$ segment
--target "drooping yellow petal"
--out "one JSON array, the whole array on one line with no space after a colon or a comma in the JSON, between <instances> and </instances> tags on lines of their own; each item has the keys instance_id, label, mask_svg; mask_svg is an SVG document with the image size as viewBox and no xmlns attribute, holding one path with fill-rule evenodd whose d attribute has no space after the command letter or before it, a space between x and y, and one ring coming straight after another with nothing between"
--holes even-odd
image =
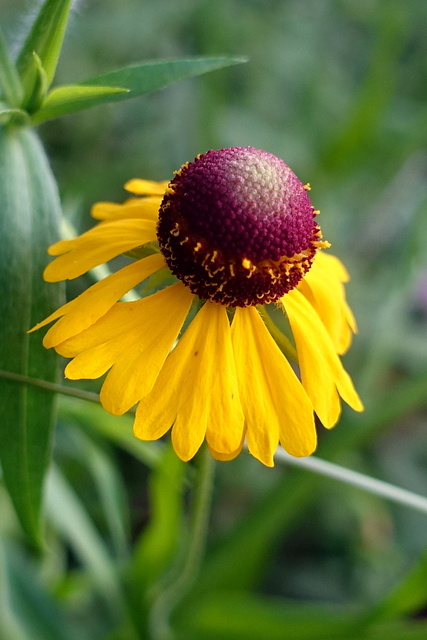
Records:
<instances>
[{"instance_id":1,"label":"drooping yellow petal","mask_svg":"<svg viewBox=\"0 0 427 640\"><path fill-rule=\"evenodd\" d=\"M116 415L122 414L135 404L140 399L150 392L158 376L161 369L177 338L187 316L194 296L185 285L178 283L138 302L138 318L134 317L133 328L136 340L130 345L131 338L126 340L130 347L128 351L126 344L122 348L122 357L116 361L107 376L100 393L101 402L106 410Z\"/></svg>"},{"instance_id":2,"label":"drooping yellow petal","mask_svg":"<svg viewBox=\"0 0 427 640\"><path fill-rule=\"evenodd\" d=\"M131 218L147 219L156 221L158 217L159 209L161 202L161 198L154 196L153 197L137 198L133 198L128 200L122 204L107 202L98 202L92 207L91 214L95 219L104 220L133 219Z\"/></svg>"},{"instance_id":3,"label":"drooping yellow petal","mask_svg":"<svg viewBox=\"0 0 427 640\"><path fill-rule=\"evenodd\" d=\"M337 278L340 282L345 283L349 281L350 277L343 263L335 256L322 251L316 255L316 260L325 270L329 272L331 278ZM348 304L344 304L344 311L348 323L353 333L357 333L357 326L355 318Z\"/></svg>"},{"instance_id":4,"label":"drooping yellow petal","mask_svg":"<svg viewBox=\"0 0 427 640\"><path fill-rule=\"evenodd\" d=\"M256 309L252 307L236 308L232 326L232 336L241 400L246 419L248 449L255 457L268 466L273 466L273 456L277 448L279 439L285 449L291 454L297 456L309 455L316 448L316 437L312 405L295 373L269 333Z\"/></svg>"},{"instance_id":5,"label":"drooping yellow petal","mask_svg":"<svg viewBox=\"0 0 427 640\"><path fill-rule=\"evenodd\" d=\"M71 380L90 379L95 379L99 378L103 375L112 367L117 356L117 350L113 349L110 341L98 344L74 356L68 350L68 340L56 347L56 352L63 356L73 358L66 366L64 372L65 377ZM116 317L114 313L115 309L114 306L109 314L98 322L103 323L104 318ZM70 342L76 339L71 337Z\"/></svg>"},{"instance_id":6,"label":"drooping yellow petal","mask_svg":"<svg viewBox=\"0 0 427 640\"><path fill-rule=\"evenodd\" d=\"M235 451L228 453L224 453L216 451L210 447L209 446L209 450L212 456L215 460L222 461L228 461L232 460L238 456L241 452L243 448L244 441L244 437L243 436L241 444Z\"/></svg>"},{"instance_id":7,"label":"drooping yellow petal","mask_svg":"<svg viewBox=\"0 0 427 640\"><path fill-rule=\"evenodd\" d=\"M150 296L134 302L117 303L101 318L89 328L61 343L54 348L61 355L67 358L74 358L102 345L106 345L104 349L111 351L113 362L125 351L122 347L130 328L138 329L140 318L144 313L144 309L149 310L150 305L154 305L162 300L165 305L171 288L167 288ZM169 315L164 307L165 322L169 321ZM180 283L176 283L175 287L179 289ZM145 322L151 323L148 317ZM173 300L174 289L171 294ZM146 329L146 323L142 327ZM89 354L86 360L90 360Z\"/></svg>"},{"instance_id":8,"label":"drooping yellow petal","mask_svg":"<svg viewBox=\"0 0 427 640\"><path fill-rule=\"evenodd\" d=\"M316 255L315 261L322 265L322 266L331 270L340 282L348 282L350 279L349 273L343 263L334 255L323 251L319 251Z\"/></svg>"},{"instance_id":9,"label":"drooping yellow petal","mask_svg":"<svg viewBox=\"0 0 427 640\"><path fill-rule=\"evenodd\" d=\"M342 278L343 274L339 267L340 263L338 259L331 261L329 255L319 252L310 270L298 286L298 290L303 294L317 312L331 338L337 353L342 354L346 352L352 342L352 334L356 329L354 318L345 298L345 293Z\"/></svg>"},{"instance_id":10,"label":"drooping yellow petal","mask_svg":"<svg viewBox=\"0 0 427 640\"><path fill-rule=\"evenodd\" d=\"M134 429L136 436L142 439L156 439L165 433L174 422L172 433L173 446L181 459L188 460L194 456L206 436L211 448L225 455L236 451L241 445L243 435L244 419L240 403L232 349L230 328L225 307L207 301L193 320L176 347L168 358L151 393L140 401L137 411Z\"/></svg>"},{"instance_id":11,"label":"drooping yellow petal","mask_svg":"<svg viewBox=\"0 0 427 640\"><path fill-rule=\"evenodd\" d=\"M46 334L43 343L46 348L54 347L69 338L81 332L93 324L109 310L123 295L156 271L164 267L165 263L161 254L155 254L134 262L94 284L74 299L61 307L32 329L31 331L38 329L57 319L61 318Z\"/></svg>"},{"instance_id":12,"label":"drooping yellow petal","mask_svg":"<svg viewBox=\"0 0 427 640\"><path fill-rule=\"evenodd\" d=\"M205 362L199 364L201 372L206 371L210 380L206 381L204 391L209 397L209 410L206 439L210 447L220 453L229 454L242 446L244 421L244 416L240 402L236 369L232 344L230 325L225 307L218 304L206 303L202 319L205 325L206 334L205 339Z\"/></svg>"},{"instance_id":13,"label":"drooping yellow petal","mask_svg":"<svg viewBox=\"0 0 427 640\"><path fill-rule=\"evenodd\" d=\"M132 219L134 220L114 220L101 223L78 237L73 239L60 241L49 248L49 254L59 256L45 268L44 279L49 282L53 282L76 278L96 266L106 262L126 251L156 240L155 221Z\"/></svg>"},{"instance_id":14,"label":"drooping yellow petal","mask_svg":"<svg viewBox=\"0 0 427 640\"><path fill-rule=\"evenodd\" d=\"M140 179L130 179L124 186L125 189L130 192L139 195L156 195L163 196L169 183L168 181L163 181L159 182Z\"/></svg>"},{"instance_id":15,"label":"drooping yellow petal","mask_svg":"<svg viewBox=\"0 0 427 640\"><path fill-rule=\"evenodd\" d=\"M101 389L100 399L105 409L115 415L119 415L130 409L141 397L149 393L181 329L190 308L193 296L184 285L178 283L138 301L126 303L118 303L111 308L109 312L87 330L59 345L56 350L63 355L74 358L65 368L65 375L71 379L97 378L111 368Z\"/></svg>"},{"instance_id":16,"label":"drooping yellow petal","mask_svg":"<svg viewBox=\"0 0 427 640\"><path fill-rule=\"evenodd\" d=\"M287 314L295 340L303 385L312 403L317 414L325 427L330 428L335 424L339 417L341 408L337 391L346 402L356 411L361 411L363 406L349 376L343 367L328 333L318 315L308 301L300 291L293 289L280 300Z\"/></svg>"}]
</instances>

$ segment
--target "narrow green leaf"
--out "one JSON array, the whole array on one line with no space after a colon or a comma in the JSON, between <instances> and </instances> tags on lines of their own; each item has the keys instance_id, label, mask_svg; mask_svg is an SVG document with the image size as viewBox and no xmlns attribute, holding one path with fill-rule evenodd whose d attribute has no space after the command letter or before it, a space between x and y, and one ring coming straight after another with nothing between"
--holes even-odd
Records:
<instances>
[{"instance_id":1,"label":"narrow green leaf","mask_svg":"<svg viewBox=\"0 0 427 640\"><path fill-rule=\"evenodd\" d=\"M7 589L11 605L5 618L1 617L1 640L71 640L77 637L77 629L72 629L63 613L43 584L38 573L36 564L17 546L8 543L0 546L0 566L4 573L3 584Z\"/></svg>"},{"instance_id":2,"label":"narrow green leaf","mask_svg":"<svg viewBox=\"0 0 427 640\"><path fill-rule=\"evenodd\" d=\"M49 87L53 79L60 53L71 6L73 0L45 0L18 57L17 66L25 92L25 104L31 99L37 79L37 75L33 60L34 52L39 58L46 75L47 88Z\"/></svg>"},{"instance_id":3,"label":"narrow green leaf","mask_svg":"<svg viewBox=\"0 0 427 640\"><path fill-rule=\"evenodd\" d=\"M273 640L289 639L294 640L362 640L424 640L427 636L427 623L420 621L411 622L399 621L375 624L366 628L360 626L360 617L364 613L357 610L350 610L337 606L323 606L307 603L298 603L241 592L219 591L194 599L181 614L176 622L174 632L177 640L224 640L258 640L266 638Z\"/></svg>"},{"instance_id":4,"label":"narrow green leaf","mask_svg":"<svg viewBox=\"0 0 427 640\"><path fill-rule=\"evenodd\" d=\"M54 89L48 94L40 109L34 115L33 122L37 123L61 116L99 104L110 101L112 97L118 94L127 94L130 90L126 88L106 86L70 85L66 85Z\"/></svg>"},{"instance_id":5,"label":"narrow green leaf","mask_svg":"<svg viewBox=\"0 0 427 640\"><path fill-rule=\"evenodd\" d=\"M176 455L173 449L169 444L165 449L161 460L150 477L150 503L151 519L136 546L132 566L132 572L136 588L139 594L142 585L149 586L155 582L166 569L177 550L182 527L183 511L183 487L185 475L185 465Z\"/></svg>"},{"instance_id":6,"label":"narrow green leaf","mask_svg":"<svg viewBox=\"0 0 427 640\"><path fill-rule=\"evenodd\" d=\"M149 492L150 498L150 520L136 544L129 570L128 585L129 594L128 598L130 610L135 626L139 631L141 637L146 637L148 625L148 613L153 603L165 586L161 584L161 579L170 568L176 557L183 531L183 515L184 511L183 494L186 466L176 455L172 447L168 445L164 450L162 458L150 478Z\"/></svg>"},{"instance_id":7,"label":"narrow green leaf","mask_svg":"<svg viewBox=\"0 0 427 640\"><path fill-rule=\"evenodd\" d=\"M40 58L35 51L33 54L32 59L33 79L34 79L32 91L24 103L25 108L28 113L32 113L38 109L44 100L46 96L48 88L48 82L47 75Z\"/></svg>"},{"instance_id":8,"label":"narrow green leaf","mask_svg":"<svg viewBox=\"0 0 427 640\"><path fill-rule=\"evenodd\" d=\"M216 58L194 58L178 60L167 60L146 62L103 74L80 83L84 85L113 86L127 87L132 95L116 95L113 100L121 100L157 90L175 82L199 75L225 67L246 62L244 57L235 58L220 57Z\"/></svg>"},{"instance_id":9,"label":"narrow green leaf","mask_svg":"<svg viewBox=\"0 0 427 640\"><path fill-rule=\"evenodd\" d=\"M16 602L13 597L14 595L11 590L11 581L9 561L9 555L4 547L4 542L0 538L0 619L2 623L2 640L26 640L26 638L21 622L16 614ZM12 600L14 600L14 606L12 606Z\"/></svg>"},{"instance_id":10,"label":"narrow green leaf","mask_svg":"<svg viewBox=\"0 0 427 640\"><path fill-rule=\"evenodd\" d=\"M88 572L99 594L105 599L114 615L120 615L123 605L123 599L114 563L101 536L95 527L79 497L59 470L53 467L49 475L46 496L48 515L49 519L67 542Z\"/></svg>"},{"instance_id":11,"label":"narrow green leaf","mask_svg":"<svg viewBox=\"0 0 427 640\"><path fill-rule=\"evenodd\" d=\"M0 29L0 89L6 102L12 107L16 107L20 105L23 95L23 91L19 75L15 66L10 56L2 30Z\"/></svg>"},{"instance_id":12,"label":"narrow green leaf","mask_svg":"<svg viewBox=\"0 0 427 640\"><path fill-rule=\"evenodd\" d=\"M125 498L126 493L122 478L113 460L106 447L102 447L80 429L76 428L71 430L69 436L74 443L80 459L84 461L85 466L92 477L95 484L103 516L107 524L113 548L118 558L125 558L128 554L128 536L129 515Z\"/></svg>"},{"instance_id":13,"label":"narrow green leaf","mask_svg":"<svg viewBox=\"0 0 427 640\"><path fill-rule=\"evenodd\" d=\"M113 443L150 468L155 468L162 457L163 443L159 442L145 442L136 438L133 434L133 425L134 417L128 414L119 417L108 414L102 407L83 401L67 398L62 395L59 399L59 412L60 418L77 422L79 426L86 429L91 434L95 433Z\"/></svg>"},{"instance_id":14,"label":"narrow green leaf","mask_svg":"<svg viewBox=\"0 0 427 640\"><path fill-rule=\"evenodd\" d=\"M44 283L41 276L46 260L46 247L59 237L60 206L57 189L43 149L34 133L28 130L0 128L0 200L2 204L0 220L0 236L3 240L0 255L0 308L1 330L0 369L51 381L57 380L57 361L55 354L44 349L39 335L27 335L26 331L48 314L61 303L61 286ZM22 525L34 544L40 544L40 529L39 516L44 476L50 459L52 429L54 414L54 394L44 389L0 377L0 458L5 482Z\"/></svg>"},{"instance_id":15,"label":"narrow green leaf","mask_svg":"<svg viewBox=\"0 0 427 640\"><path fill-rule=\"evenodd\" d=\"M347 633L355 624L356 616L342 607L322 606L303 603L295 604L288 601L243 592L219 591L210 593L186 603L182 609L176 624L179 639L201 638L205 640L258 640L266 638L270 640L282 640L286 638L294 640L346 640Z\"/></svg>"},{"instance_id":16,"label":"narrow green leaf","mask_svg":"<svg viewBox=\"0 0 427 640\"><path fill-rule=\"evenodd\" d=\"M181 60L146 62L111 72L87 80L76 86L91 88L92 92L95 87L99 87L105 91L97 96L88 94L87 101L83 99L70 102L62 105L60 112L50 111L49 104L43 105L33 118L34 122L38 123L54 117L106 102L119 101L131 98L158 90L179 81L228 66L244 62L245 58L195 58ZM110 88L111 95L105 93L106 88ZM118 91L116 87L123 88Z\"/></svg>"}]
</instances>

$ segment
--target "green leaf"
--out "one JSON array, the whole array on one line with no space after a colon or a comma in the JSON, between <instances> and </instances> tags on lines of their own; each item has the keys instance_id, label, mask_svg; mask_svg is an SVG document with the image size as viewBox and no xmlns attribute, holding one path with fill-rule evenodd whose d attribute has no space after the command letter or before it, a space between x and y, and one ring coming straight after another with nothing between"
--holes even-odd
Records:
<instances>
[{"instance_id":1,"label":"green leaf","mask_svg":"<svg viewBox=\"0 0 427 640\"><path fill-rule=\"evenodd\" d=\"M241 592L225 591L216 591L185 603L176 623L178 639L202 638L206 640L258 640L266 638L270 640L282 640L286 638L294 640L345 640L348 636L346 632L355 625L356 616L349 613L346 609L339 607L304 604L294 604L289 601Z\"/></svg>"},{"instance_id":2,"label":"green leaf","mask_svg":"<svg viewBox=\"0 0 427 640\"><path fill-rule=\"evenodd\" d=\"M132 566L132 573L139 599L141 586L148 587L158 579L169 565L177 550L182 528L183 508L183 489L186 467L173 450L172 446L168 445L163 452L163 455L155 470L151 475L149 485L151 518L135 548Z\"/></svg>"},{"instance_id":3,"label":"green leaf","mask_svg":"<svg viewBox=\"0 0 427 640\"><path fill-rule=\"evenodd\" d=\"M123 599L115 566L104 541L92 522L82 501L65 478L57 468L53 467L50 472L46 495L47 509L49 519L67 542L88 572L98 592L106 601L113 615L120 616L123 605Z\"/></svg>"},{"instance_id":4,"label":"green leaf","mask_svg":"<svg viewBox=\"0 0 427 640\"><path fill-rule=\"evenodd\" d=\"M378 623L374 621L367 625L363 610L354 608L350 609L336 605L321 605L256 595L245 592L224 590L212 592L186 602L175 622L174 628L177 640L224 640L258 640L265 637L271 640L281 640L286 637L295 640L382 640L423 640L427 635L427 624L423 622L390 621Z\"/></svg>"},{"instance_id":5,"label":"green leaf","mask_svg":"<svg viewBox=\"0 0 427 640\"><path fill-rule=\"evenodd\" d=\"M136 438L133 434L133 425L134 417L128 414L119 417L110 415L101 407L87 402L60 396L59 401L59 414L61 419L76 421L80 427L84 428L91 434L96 433L119 447L150 468L155 468L162 456L163 447L161 442L145 442Z\"/></svg>"},{"instance_id":6,"label":"green leaf","mask_svg":"<svg viewBox=\"0 0 427 640\"><path fill-rule=\"evenodd\" d=\"M24 103L25 108L28 113L31 113L37 110L44 100L48 89L48 84L47 75L40 58L35 51L33 52L32 61L33 76L34 80L33 84L32 93Z\"/></svg>"},{"instance_id":7,"label":"green leaf","mask_svg":"<svg viewBox=\"0 0 427 640\"><path fill-rule=\"evenodd\" d=\"M66 85L54 89L48 94L40 109L34 114L33 121L36 123L61 116L99 104L110 101L112 97L118 94L127 94L130 90L126 88L116 87L111 87L79 85Z\"/></svg>"},{"instance_id":8,"label":"green leaf","mask_svg":"<svg viewBox=\"0 0 427 640\"><path fill-rule=\"evenodd\" d=\"M37 70L34 64L34 52L38 57L46 75L47 88L49 87L53 79L61 49L70 10L73 0L45 0L18 57L17 66L25 90L24 107L31 102L37 82Z\"/></svg>"},{"instance_id":9,"label":"green leaf","mask_svg":"<svg viewBox=\"0 0 427 640\"><path fill-rule=\"evenodd\" d=\"M49 108L49 95L46 101L47 105L43 105L33 118L34 122L38 123L54 117L106 102L121 101L158 90L179 81L228 66L244 62L245 58L194 58L181 60L146 62L101 75L87 80L77 85L72 85L75 92L77 86L86 87L90 90L87 96L87 102L82 94L81 99L62 104L61 111L57 113ZM97 96L89 93L96 87L105 90ZM108 87L111 91L111 95L104 93ZM57 108L56 97L54 93L55 104L51 106ZM122 90L117 90L118 86Z\"/></svg>"},{"instance_id":10,"label":"green leaf","mask_svg":"<svg viewBox=\"0 0 427 640\"><path fill-rule=\"evenodd\" d=\"M128 536L129 515L125 498L126 493L122 478L112 458L108 453L108 449L99 445L79 428L70 429L69 436L74 443L76 451L91 475L95 484L102 512L108 527L113 548L119 558L125 558L128 554Z\"/></svg>"},{"instance_id":11,"label":"green leaf","mask_svg":"<svg viewBox=\"0 0 427 640\"><path fill-rule=\"evenodd\" d=\"M372 625L366 628L359 623L364 613L358 610L348 610L339 606L302 603L240 592L219 591L197 598L186 604L186 608L176 621L174 631L177 640L224 640L258 640L266 638L273 640L289 639L294 640L362 640L423 640L427 635L427 624L423 622L396 621Z\"/></svg>"},{"instance_id":12,"label":"green leaf","mask_svg":"<svg viewBox=\"0 0 427 640\"><path fill-rule=\"evenodd\" d=\"M43 349L40 334L27 335L26 331L61 304L61 286L43 283L42 270L46 263L46 247L59 237L60 207L56 184L54 180L43 149L34 133L28 130L0 128L0 200L2 204L0 220L0 236L3 240L0 255L0 302L1 332L0 369L51 381L56 381L58 360L53 352ZM23 527L34 544L40 545L40 511L43 481L50 458L55 396L49 391L0 377L0 457L5 483Z\"/></svg>"},{"instance_id":13,"label":"green leaf","mask_svg":"<svg viewBox=\"0 0 427 640\"><path fill-rule=\"evenodd\" d=\"M15 66L10 56L2 30L0 29L0 89L2 92L4 98L9 106L16 107L20 105L23 95L23 91L19 75Z\"/></svg>"},{"instance_id":14,"label":"green leaf","mask_svg":"<svg viewBox=\"0 0 427 640\"><path fill-rule=\"evenodd\" d=\"M57 640L71 640L79 636L76 628L71 629L67 619L41 581L37 564L16 546L10 543L0 544L1 596L5 610L0 605L1 617L1 640Z\"/></svg>"},{"instance_id":15,"label":"green leaf","mask_svg":"<svg viewBox=\"0 0 427 640\"><path fill-rule=\"evenodd\" d=\"M22 623L16 615L16 601L11 589L11 579L9 563L10 558L10 554L6 552L2 541L0 538L0 619L2 622L2 636L3 640L26 640L26 636L22 627ZM14 603L12 607L12 599Z\"/></svg>"},{"instance_id":16,"label":"green leaf","mask_svg":"<svg viewBox=\"0 0 427 640\"><path fill-rule=\"evenodd\" d=\"M134 624L139 631L141 637L147 637L148 612L153 602L158 596L163 587L160 580L170 568L176 557L183 531L183 515L184 511L183 488L185 480L186 466L176 455L172 447L169 445L164 449L162 458L150 477L149 491L150 501L150 520L136 544L133 554L127 582L129 591L128 602Z\"/></svg>"}]
</instances>

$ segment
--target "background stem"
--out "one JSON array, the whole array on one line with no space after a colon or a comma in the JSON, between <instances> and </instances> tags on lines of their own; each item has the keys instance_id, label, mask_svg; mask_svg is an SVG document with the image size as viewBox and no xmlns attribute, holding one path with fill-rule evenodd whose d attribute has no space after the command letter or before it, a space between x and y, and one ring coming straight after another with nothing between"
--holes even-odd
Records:
<instances>
[{"instance_id":1,"label":"background stem","mask_svg":"<svg viewBox=\"0 0 427 640\"><path fill-rule=\"evenodd\" d=\"M207 446L205 444L199 453L197 475L196 473L193 501L193 508L188 543L181 558L167 577L167 582L159 585L160 592L153 604L150 619L151 637L155 640L171 640L174 636L170 626L170 617L176 607L192 587L198 575L205 548L208 526L214 475L214 461Z\"/></svg>"}]
</instances>

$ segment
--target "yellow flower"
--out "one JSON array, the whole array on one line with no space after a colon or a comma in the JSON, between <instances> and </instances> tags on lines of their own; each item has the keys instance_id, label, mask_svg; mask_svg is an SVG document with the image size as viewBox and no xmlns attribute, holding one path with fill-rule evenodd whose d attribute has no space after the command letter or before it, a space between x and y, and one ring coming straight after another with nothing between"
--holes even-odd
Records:
<instances>
[{"instance_id":1,"label":"yellow flower","mask_svg":"<svg viewBox=\"0 0 427 640\"><path fill-rule=\"evenodd\" d=\"M56 257L45 270L44 277L49 282L75 278L123 253L136 259L94 285L50 315L34 329L56 321L44 337L44 345L71 359L64 372L69 379L95 379L107 373L99 397L106 410L119 416L137 404L134 427L136 437L150 441L161 437L172 427L172 444L181 459L191 460L205 439L215 459L230 460L240 453L245 440L251 454L270 467L279 442L292 456L308 456L316 448L315 412L326 429L335 425L341 411L340 397L358 412L363 406L338 356L348 349L356 324L345 299L343 283L349 278L340 260L320 250L330 245L323 241L308 194L309 185L303 185L283 161L258 149L237 147L208 152L183 166L168 184L133 179L125 187L135 196L121 204L96 203L91 214L101 223L77 238L56 243L48 252ZM143 283L146 295L135 301L123 301L123 295ZM296 374L287 357L295 357L300 377Z\"/></svg>"}]
</instances>

